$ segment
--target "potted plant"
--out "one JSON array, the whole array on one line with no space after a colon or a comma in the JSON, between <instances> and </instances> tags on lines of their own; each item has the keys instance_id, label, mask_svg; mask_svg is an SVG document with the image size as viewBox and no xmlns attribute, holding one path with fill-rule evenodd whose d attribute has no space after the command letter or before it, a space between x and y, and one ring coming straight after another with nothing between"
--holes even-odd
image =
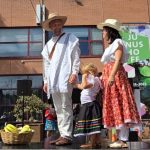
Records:
<instances>
[{"instance_id":1,"label":"potted plant","mask_svg":"<svg viewBox=\"0 0 150 150\"><path fill-rule=\"evenodd\" d=\"M46 105L39 97L34 94L30 95L32 96L24 96L24 99L23 96L19 96L14 107L13 112L14 115L16 119L16 122L22 122L23 112L23 98L24 100L24 121L25 123L30 125L30 126L35 132L35 133L32 138L31 142L40 142L43 138L43 126L44 128L43 119L43 110L45 109L45 105Z\"/></svg>"},{"instance_id":2,"label":"potted plant","mask_svg":"<svg viewBox=\"0 0 150 150\"><path fill-rule=\"evenodd\" d=\"M16 99L16 103L13 110L13 113L15 117L17 122L21 122L22 121L23 113L23 98L24 100L24 115L25 121L30 122L34 122L39 121L41 120L43 115L43 111L45 107L45 103L37 96L34 94L30 95L32 96L24 96L24 99L23 96L19 96L17 100Z\"/></svg>"}]
</instances>

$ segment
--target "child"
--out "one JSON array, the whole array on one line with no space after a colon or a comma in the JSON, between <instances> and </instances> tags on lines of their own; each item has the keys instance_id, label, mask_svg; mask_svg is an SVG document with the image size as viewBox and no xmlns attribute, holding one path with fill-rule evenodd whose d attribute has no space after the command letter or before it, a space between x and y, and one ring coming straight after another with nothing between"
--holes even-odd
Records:
<instances>
[{"instance_id":1,"label":"child","mask_svg":"<svg viewBox=\"0 0 150 150\"><path fill-rule=\"evenodd\" d=\"M101 116L100 106L98 101L96 101L96 97L100 90L101 86L101 85L100 81L98 77L96 77L97 73L97 69L95 65L91 63L90 63L86 65L81 69L82 73L82 80L81 84L75 84L74 86L82 90L81 95L81 99L80 97L81 102L81 106L79 114L78 120L76 123L74 132L74 136L89 136L89 138L90 142L82 145L81 144L80 148L93 148L97 146L98 146L100 138L101 126L102 119Z\"/></svg>"},{"instance_id":2,"label":"child","mask_svg":"<svg viewBox=\"0 0 150 150\"><path fill-rule=\"evenodd\" d=\"M53 134L54 134L57 129L56 116L56 114L54 108L53 109L51 104L49 104L46 106L45 115L45 131L47 131L47 137L49 137Z\"/></svg>"}]
</instances>

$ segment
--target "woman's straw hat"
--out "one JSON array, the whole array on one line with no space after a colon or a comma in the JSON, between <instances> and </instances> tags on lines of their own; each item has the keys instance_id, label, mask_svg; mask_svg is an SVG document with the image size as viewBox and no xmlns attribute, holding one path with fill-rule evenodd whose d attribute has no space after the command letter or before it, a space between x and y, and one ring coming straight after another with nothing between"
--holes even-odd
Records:
<instances>
[{"instance_id":1,"label":"woman's straw hat","mask_svg":"<svg viewBox=\"0 0 150 150\"><path fill-rule=\"evenodd\" d=\"M99 29L103 29L104 26L107 26L117 30L120 31L121 29L120 30L121 24L117 21L119 20L113 19L106 19L105 22L98 24L97 27Z\"/></svg>"},{"instance_id":2,"label":"woman's straw hat","mask_svg":"<svg viewBox=\"0 0 150 150\"><path fill-rule=\"evenodd\" d=\"M57 13L51 13L50 15L49 13L48 19L43 22L42 25L43 29L45 29L47 31L51 31L51 30L49 25L51 21L59 19L62 20L63 25L64 25L67 19L67 17L65 16L61 16Z\"/></svg>"}]
</instances>

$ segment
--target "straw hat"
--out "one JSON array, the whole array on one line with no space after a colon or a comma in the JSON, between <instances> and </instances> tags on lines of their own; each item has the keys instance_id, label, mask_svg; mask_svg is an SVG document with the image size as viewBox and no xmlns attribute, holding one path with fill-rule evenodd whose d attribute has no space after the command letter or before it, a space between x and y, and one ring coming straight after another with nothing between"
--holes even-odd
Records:
<instances>
[{"instance_id":1,"label":"straw hat","mask_svg":"<svg viewBox=\"0 0 150 150\"><path fill-rule=\"evenodd\" d=\"M51 21L59 19L62 20L63 25L64 25L67 19L67 17L65 16L61 16L57 13L51 13L50 15L49 13L48 19L43 22L42 25L43 28L48 31L51 31L50 27L49 26L49 25Z\"/></svg>"},{"instance_id":2,"label":"straw hat","mask_svg":"<svg viewBox=\"0 0 150 150\"><path fill-rule=\"evenodd\" d=\"M104 26L106 26L110 27L119 31L122 30L120 28L121 24L117 21L119 20L113 19L106 19L105 22L98 24L97 27L99 29L103 29Z\"/></svg>"}]
</instances>

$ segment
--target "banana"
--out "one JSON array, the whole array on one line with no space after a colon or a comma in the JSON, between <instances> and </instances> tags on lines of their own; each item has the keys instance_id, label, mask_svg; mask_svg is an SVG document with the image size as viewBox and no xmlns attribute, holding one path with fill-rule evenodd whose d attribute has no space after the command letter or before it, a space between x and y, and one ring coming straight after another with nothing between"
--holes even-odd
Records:
<instances>
[{"instance_id":1,"label":"banana","mask_svg":"<svg viewBox=\"0 0 150 150\"><path fill-rule=\"evenodd\" d=\"M24 125L19 133L19 134L22 133L27 133L31 131L31 129L29 125Z\"/></svg>"},{"instance_id":2,"label":"banana","mask_svg":"<svg viewBox=\"0 0 150 150\"><path fill-rule=\"evenodd\" d=\"M27 133L31 131L31 129L29 125L25 125L22 127L20 127L18 128L11 124L7 124L4 128L5 133L6 132L9 132L18 134L19 132L19 134L22 133Z\"/></svg>"},{"instance_id":3,"label":"banana","mask_svg":"<svg viewBox=\"0 0 150 150\"><path fill-rule=\"evenodd\" d=\"M15 126L11 124L7 124L4 128L5 132L18 133L18 130L16 126L15 128Z\"/></svg>"},{"instance_id":4,"label":"banana","mask_svg":"<svg viewBox=\"0 0 150 150\"><path fill-rule=\"evenodd\" d=\"M5 132L10 132L5 126L4 129Z\"/></svg>"},{"instance_id":5,"label":"banana","mask_svg":"<svg viewBox=\"0 0 150 150\"><path fill-rule=\"evenodd\" d=\"M30 126L28 125L24 125L23 128L30 128Z\"/></svg>"}]
</instances>

